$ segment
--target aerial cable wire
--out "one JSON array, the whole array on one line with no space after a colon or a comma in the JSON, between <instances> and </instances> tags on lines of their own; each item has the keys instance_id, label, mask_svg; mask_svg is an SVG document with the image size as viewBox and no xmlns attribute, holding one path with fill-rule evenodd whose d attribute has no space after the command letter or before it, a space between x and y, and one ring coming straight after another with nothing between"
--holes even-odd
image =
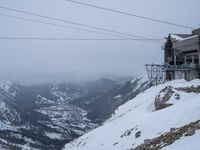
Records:
<instances>
[{"instance_id":1,"label":"aerial cable wire","mask_svg":"<svg viewBox=\"0 0 200 150\"><path fill-rule=\"evenodd\" d=\"M144 39L148 41L153 41L157 42L161 40L162 39L154 39L148 38L141 36L131 34L127 33L120 32L112 30L99 27L89 25L85 24L82 24L77 22L73 22L68 20L52 17L48 16L35 13L25 11L11 8L6 7L2 6L0 6L0 9L5 9L7 10L16 12L30 15L38 17L40 17L56 21L67 23L80 26L94 29L99 30L106 32L114 33L115 34L119 34L124 36L128 36L133 38L137 37L138 38ZM120 37L122 37L121 35Z\"/></svg>"},{"instance_id":2,"label":"aerial cable wire","mask_svg":"<svg viewBox=\"0 0 200 150\"><path fill-rule=\"evenodd\" d=\"M117 35L115 35L110 33L106 33L90 30L81 28L69 26L59 24L55 23L51 23L51 22L44 21L33 19L22 17L20 17L12 15L4 14L0 13L0 16L2 16L16 19L21 20L32 22L38 23L45 24L58 27L64 28L77 30L82 31L94 33L105 35L113 36L123 38L128 38L123 36Z\"/></svg>"},{"instance_id":3,"label":"aerial cable wire","mask_svg":"<svg viewBox=\"0 0 200 150\"><path fill-rule=\"evenodd\" d=\"M116 10L112 9L99 6L87 3L85 3L73 0L65 0L65 1L74 3L87 6L99 9L108 11L120 14L127 15L133 17L139 18L142 19L156 22L166 24L175 26L189 29L195 29L192 27L179 24L166 21L153 18L140 15L130 13Z\"/></svg>"},{"instance_id":4,"label":"aerial cable wire","mask_svg":"<svg viewBox=\"0 0 200 150\"><path fill-rule=\"evenodd\" d=\"M117 40L122 41L132 41L130 40L139 41L145 41L142 39L126 39L122 38L124 39L114 38L58 38L52 37L54 38L49 37L51 38L47 37L0 37L0 40L48 40L63 41L61 40L66 41L64 40L73 41L77 40L84 41L91 40L92 42L92 40L96 41L100 40L98 41L113 41Z\"/></svg>"}]
</instances>

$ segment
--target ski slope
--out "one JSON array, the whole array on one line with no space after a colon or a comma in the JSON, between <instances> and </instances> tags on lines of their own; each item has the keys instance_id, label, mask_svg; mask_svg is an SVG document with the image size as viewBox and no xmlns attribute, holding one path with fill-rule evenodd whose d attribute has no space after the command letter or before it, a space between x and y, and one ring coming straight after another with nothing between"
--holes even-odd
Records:
<instances>
[{"instance_id":1,"label":"ski slope","mask_svg":"<svg viewBox=\"0 0 200 150\"><path fill-rule=\"evenodd\" d=\"M96 129L65 145L65 150L125 150L133 148L133 149L144 142L145 139L151 139L157 137L173 128L177 128L185 125L189 123L200 119L200 94L191 92L192 93L188 93L183 91L176 90L176 88L183 88L192 86L196 87L200 85L200 80L194 80L190 82L183 80L175 80L156 86L150 88L140 94L136 97L120 107L115 112L111 118L107 120L104 124ZM166 108L156 111L154 105L155 99L158 95L162 96L163 93L161 91L168 86L172 86L175 92L170 98L168 102L173 105ZM199 138L200 133L198 132L194 136L188 137L184 137L163 149L168 150L169 149L178 150L182 148L189 143L194 146L194 150L200 147L200 142L197 142ZM180 99L177 100L175 95L180 95Z\"/></svg>"}]
</instances>

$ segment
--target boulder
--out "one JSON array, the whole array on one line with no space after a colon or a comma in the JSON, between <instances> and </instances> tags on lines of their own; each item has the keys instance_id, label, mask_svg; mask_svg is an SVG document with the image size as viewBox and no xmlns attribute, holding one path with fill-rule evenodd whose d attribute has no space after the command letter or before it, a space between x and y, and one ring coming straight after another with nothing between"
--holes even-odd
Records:
<instances>
[{"instance_id":1,"label":"boulder","mask_svg":"<svg viewBox=\"0 0 200 150\"><path fill-rule=\"evenodd\" d=\"M135 138L137 138L141 136L141 131L137 131L135 134Z\"/></svg>"},{"instance_id":2,"label":"boulder","mask_svg":"<svg viewBox=\"0 0 200 150\"><path fill-rule=\"evenodd\" d=\"M152 141L149 139L145 139L144 142L144 144L148 144Z\"/></svg>"},{"instance_id":3,"label":"boulder","mask_svg":"<svg viewBox=\"0 0 200 150\"><path fill-rule=\"evenodd\" d=\"M191 128L189 128L186 133L185 136L191 136L195 134L195 129Z\"/></svg>"},{"instance_id":4,"label":"boulder","mask_svg":"<svg viewBox=\"0 0 200 150\"><path fill-rule=\"evenodd\" d=\"M175 92L173 89L174 88L170 86L168 87L169 86L166 87L159 92L159 95L155 98L154 107L155 105L155 110L158 110L163 109L172 105L173 104L167 103Z\"/></svg>"}]
</instances>

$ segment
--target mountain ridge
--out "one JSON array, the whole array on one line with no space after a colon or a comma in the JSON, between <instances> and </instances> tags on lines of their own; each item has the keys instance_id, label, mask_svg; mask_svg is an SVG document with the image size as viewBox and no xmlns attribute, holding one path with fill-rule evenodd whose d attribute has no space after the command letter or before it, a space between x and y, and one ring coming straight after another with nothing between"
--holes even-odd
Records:
<instances>
[{"instance_id":1,"label":"mountain ridge","mask_svg":"<svg viewBox=\"0 0 200 150\"><path fill-rule=\"evenodd\" d=\"M10 149L15 146L21 148L28 144L30 148L41 149L60 149L66 143L78 137L99 126L103 120L105 120L112 112L115 109L120 105L122 101L128 99L112 99L120 94L118 90L121 87L125 87L129 92L125 90L124 95L132 92L133 96L138 94L132 89L136 88L141 92L144 86L140 83L141 79L137 79L138 86L135 83L130 85L131 81L121 84L118 83L109 79L101 79L101 80L89 82L82 84L64 83L66 82L58 83L54 82L50 83L27 85L22 85L9 82L0 83L0 105L1 109L0 111L1 115L0 120L0 140L7 149ZM113 107L113 110L104 115L100 114L102 108L95 106L102 105L107 99L100 101L103 99L96 99L96 97L112 97L110 103L108 103L109 107ZM90 118L89 115L94 114L95 110L97 115L101 117L100 121L96 123L95 118ZM87 101L88 100L94 105L86 105L89 107L81 107L78 105ZM81 102L79 100L80 98L85 96L90 99L86 99ZM115 93L114 95L110 93Z\"/></svg>"}]
</instances>

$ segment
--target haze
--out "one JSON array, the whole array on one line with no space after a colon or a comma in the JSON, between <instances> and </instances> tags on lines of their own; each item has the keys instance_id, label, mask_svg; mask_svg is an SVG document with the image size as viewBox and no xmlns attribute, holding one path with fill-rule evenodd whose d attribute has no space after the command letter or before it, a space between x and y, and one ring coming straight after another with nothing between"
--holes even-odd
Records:
<instances>
[{"instance_id":1,"label":"haze","mask_svg":"<svg viewBox=\"0 0 200 150\"><path fill-rule=\"evenodd\" d=\"M162 44L157 44L138 41L45 41L23 40L0 40L0 81L11 80L11 81L58 80L62 80L90 78L96 78L108 75L123 76L137 76L145 74L144 63L163 63L163 52L161 49ZM67 2L64 0L22 0L18 1L8 0L0 0L0 5L3 6L59 18L90 25L96 26L121 32L138 35L155 39L162 39L170 33L190 33L191 29L182 28L140 19L101 10ZM105 7L145 16L198 28L200 23L199 10L200 0L167 0L169 1L153 0L149 1L145 0L103 0L99 1L85 0L78 0L80 1ZM114 38L109 36L63 28L59 28L54 26L24 21L0 16L0 37L25 37L80 38ZM0 9L0 13L12 15L56 23L63 24L62 23L32 16ZM74 25L65 24L73 27Z\"/></svg>"}]
</instances>

